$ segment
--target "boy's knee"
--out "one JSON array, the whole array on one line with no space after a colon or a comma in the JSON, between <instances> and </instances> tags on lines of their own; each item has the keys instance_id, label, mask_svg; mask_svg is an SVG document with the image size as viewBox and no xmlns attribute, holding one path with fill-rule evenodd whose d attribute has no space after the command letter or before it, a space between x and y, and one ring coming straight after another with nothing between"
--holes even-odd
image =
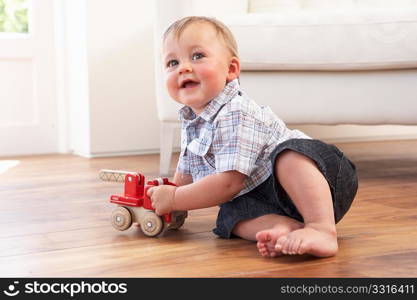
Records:
<instances>
[{"instance_id":1,"label":"boy's knee","mask_svg":"<svg viewBox=\"0 0 417 300\"><path fill-rule=\"evenodd\" d=\"M312 160L308 157L295 151L291 150L284 150L284 151L280 153L277 157L275 161L275 170L277 177L281 173L286 173L291 170L293 170L301 165L306 163L309 164L314 164L313 160Z\"/></svg>"}]
</instances>

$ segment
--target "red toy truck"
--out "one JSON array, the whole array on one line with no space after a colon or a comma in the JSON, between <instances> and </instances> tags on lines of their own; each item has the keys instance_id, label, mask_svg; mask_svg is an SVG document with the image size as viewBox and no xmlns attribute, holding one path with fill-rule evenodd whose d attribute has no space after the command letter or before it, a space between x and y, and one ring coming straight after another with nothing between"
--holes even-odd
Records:
<instances>
[{"instance_id":1,"label":"red toy truck","mask_svg":"<svg viewBox=\"0 0 417 300\"><path fill-rule=\"evenodd\" d=\"M156 215L150 199L147 195L147 191L150 187L164 184L175 185L174 183L169 182L168 178L160 178L149 181L145 184L145 176L137 172L106 170L101 170L99 174L102 181L124 182L124 195L112 195L109 202L117 204L118 208L114 209L111 215L111 223L115 229L122 231L128 229L133 223L137 223L145 235L153 237L158 235L165 229L178 229L183 225L187 215L187 211L176 211L160 216Z\"/></svg>"}]
</instances>

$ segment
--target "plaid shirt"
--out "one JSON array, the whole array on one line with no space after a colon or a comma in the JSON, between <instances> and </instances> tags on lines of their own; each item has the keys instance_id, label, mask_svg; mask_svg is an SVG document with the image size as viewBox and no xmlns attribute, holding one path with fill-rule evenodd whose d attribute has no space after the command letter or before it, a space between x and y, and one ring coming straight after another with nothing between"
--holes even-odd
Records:
<instances>
[{"instance_id":1,"label":"plaid shirt","mask_svg":"<svg viewBox=\"0 0 417 300\"><path fill-rule=\"evenodd\" d=\"M177 172L184 174L191 174L194 182L199 180L208 175L233 170L247 175L244 188L236 197L248 192L266 180L272 173L272 164L270 160L270 154L278 144L292 138L310 138L298 130L291 130L267 107L258 105L239 90L239 84L237 79L226 85L223 91L209 103L201 114L197 116L190 107L185 106L179 111L182 123L181 142L181 151L177 168Z\"/></svg>"}]
</instances>

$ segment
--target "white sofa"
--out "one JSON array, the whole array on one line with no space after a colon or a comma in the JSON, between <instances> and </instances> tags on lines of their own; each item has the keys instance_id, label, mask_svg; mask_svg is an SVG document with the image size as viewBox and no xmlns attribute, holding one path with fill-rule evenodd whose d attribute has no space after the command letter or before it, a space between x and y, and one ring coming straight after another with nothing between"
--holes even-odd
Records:
<instances>
[{"instance_id":1,"label":"white sofa","mask_svg":"<svg viewBox=\"0 0 417 300\"><path fill-rule=\"evenodd\" d=\"M258 103L270 106L274 112L288 124L417 124L417 0L222 0L157 0L156 6L155 43L156 51L160 51L162 33L171 22L186 15L200 15L213 16L221 20L229 26L237 39L242 64L241 87ZM158 114L161 124L161 145L160 174L168 175L174 138L179 132L178 111L180 106L170 99L165 89L160 57L156 54L156 87Z\"/></svg>"}]
</instances>

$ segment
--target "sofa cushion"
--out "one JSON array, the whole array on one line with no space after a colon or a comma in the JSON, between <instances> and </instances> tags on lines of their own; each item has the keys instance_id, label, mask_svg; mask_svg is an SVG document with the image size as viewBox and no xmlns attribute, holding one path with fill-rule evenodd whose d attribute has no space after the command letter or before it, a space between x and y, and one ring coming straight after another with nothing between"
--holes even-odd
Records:
<instances>
[{"instance_id":1,"label":"sofa cushion","mask_svg":"<svg viewBox=\"0 0 417 300\"><path fill-rule=\"evenodd\" d=\"M417 6L399 9L372 9L329 11L324 10L296 11L288 11L284 13L258 13L227 15L219 18L229 26L237 39L243 70L349 70L392 69L413 68L417 67Z\"/></svg>"}]
</instances>

